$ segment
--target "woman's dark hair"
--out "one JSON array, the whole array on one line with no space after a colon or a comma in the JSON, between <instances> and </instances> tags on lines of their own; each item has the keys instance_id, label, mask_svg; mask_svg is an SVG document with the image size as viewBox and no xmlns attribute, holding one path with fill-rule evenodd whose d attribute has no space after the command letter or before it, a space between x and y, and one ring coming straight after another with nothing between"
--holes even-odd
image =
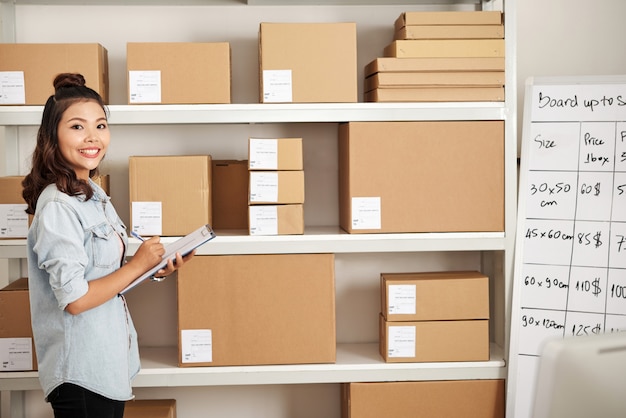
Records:
<instances>
[{"instance_id":1,"label":"woman's dark hair","mask_svg":"<svg viewBox=\"0 0 626 418\"><path fill-rule=\"evenodd\" d=\"M58 145L58 138L57 129L64 113L71 105L79 101L96 101L102 108L108 118L108 112L106 106L101 96L95 91L85 85L85 78L80 74L64 73L56 76L53 82L55 93L49 97L44 107L42 121L37 134L37 142L33 153L31 171L22 182L23 190L22 194L28 206L26 213L34 214L38 198L45 187L54 183L60 191L72 196L84 195L87 200L93 196L93 191L88 182L78 179L75 172L62 155ZM97 168L89 172L90 178L97 174Z\"/></svg>"}]
</instances>

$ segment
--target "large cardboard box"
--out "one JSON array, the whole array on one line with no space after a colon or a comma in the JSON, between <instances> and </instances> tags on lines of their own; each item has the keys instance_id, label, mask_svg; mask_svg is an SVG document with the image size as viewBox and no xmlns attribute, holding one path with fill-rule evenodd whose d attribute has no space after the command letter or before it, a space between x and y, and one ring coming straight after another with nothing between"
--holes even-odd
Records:
<instances>
[{"instance_id":1,"label":"large cardboard box","mask_svg":"<svg viewBox=\"0 0 626 418\"><path fill-rule=\"evenodd\" d=\"M487 361L489 357L489 320L483 320L414 321L398 322L386 321L381 313L379 317L380 332L379 343L380 353L384 360L389 363L410 362L444 362L467 361Z\"/></svg>"},{"instance_id":2,"label":"large cardboard box","mask_svg":"<svg viewBox=\"0 0 626 418\"><path fill-rule=\"evenodd\" d=\"M445 271L443 272L396 273L381 273L380 277L381 291L381 312L387 321L421 321L483 319L489 319L489 278L478 271Z\"/></svg>"},{"instance_id":3,"label":"large cardboard box","mask_svg":"<svg viewBox=\"0 0 626 418\"><path fill-rule=\"evenodd\" d=\"M334 363L336 353L335 318L334 256L330 254L264 254L254 255L196 256L178 272L178 299L179 367L205 366L322 363Z\"/></svg>"},{"instance_id":4,"label":"large cardboard box","mask_svg":"<svg viewBox=\"0 0 626 418\"><path fill-rule=\"evenodd\" d=\"M504 226L504 125L502 121L427 121L423 122L352 122L339 125L339 186L340 226L349 233L453 232L488 231L502 231Z\"/></svg>"},{"instance_id":5,"label":"large cardboard box","mask_svg":"<svg viewBox=\"0 0 626 418\"><path fill-rule=\"evenodd\" d=\"M297 171L250 171L249 184L249 205L264 204L303 204L305 197L305 190L304 171L301 170Z\"/></svg>"},{"instance_id":6,"label":"large cardboard box","mask_svg":"<svg viewBox=\"0 0 626 418\"><path fill-rule=\"evenodd\" d=\"M37 43L5 43L0 45L0 77L4 78L3 93L0 97L0 105L43 105L54 92L53 81L56 76L61 73L80 73L85 77L86 85L99 93L107 104L109 100L108 60L107 50L101 45L94 43L41 44Z\"/></svg>"},{"instance_id":7,"label":"large cardboard box","mask_svg":"<svg viewBox=\"0 0 626 418\"><path fill-rule=\"evenodd\" d=\"M211 200L213 229L235 229L248 230L248 191L249 185L248 162L245 160L212 160L212 198Z\"/></svg>"},{"instance_id":8,"label":"large cardboard box","mask_svg":"<svg viewBox=\"0 0 626 418\"><path fill-rule=\"evenodd\" d=\"M28 227L32 217L25 212L27 205L22 196L22 182L25 176L8 176L4 177L0 177L0 239L26 238L28 231Z\"/></svg>"},{"instance_id":9,"label":"large cardboard box","mask_svg":"<svg viewBox=\"0 0 626 418\"><path fill-rule=\"evenodd\" d=\"M291 235L304 234L304 212L302 204L286 204L284 205L255 205L249 206L249 222L250 226L249 231L249 235Z\"/></svg>"},{"instance_id":10,"label":"large cardboard box","mask_svg":"<svg viewBox=\"0 0 626 418\"><path fill-rule=\"evenodd\" d=\"M33 338L27 278L20 278L0 290L0 371L20 371L37 370L37 362Z\"/></svg>"},{"instance_id":11,"label":"large cardboard box","mask_svg":"<svg viewBox=\"0 0 626 418\"><path fill-rule=\"evenodd\" d=\"M248 156L249 166L249 170L303 170L303 157L302 138L278 138L274 139L268 138L249 138Z\"/></svg>"},{"instance_id":12,"label":"large cardboard box","mask_svg":"<svg viewBox=\"0 0 626 418\"><path fill-rule=\"evenodd\" d=\"M129 182L131 222L131 229L141 235L183 236L205 224L212 224L211 199L211 155L189 155L187 156L129 156Z\"/></svg>"},{"instance_id":13,"label":"large cardboard box","mask_svg":"<svg viewBox=\"0 0 626 418\"><path fill-rule=\"evenodd\" d=\"M299 103L358 102L356 24L352 22L347 23L261 23L259 35L260 93L260 103Z\"/></svg>"},{"instance_id":14,"label":"large cardboard box","mask_svg":"<svg viewBox=\"0 0 626 418\"><path fill-rule=\"evenodd\" d=\"M383 417L406 418L454 418L458 417L469 418L505 418L505 385L504 380L455 380L443 381L343 383L342 388L342 418L378 418Z\"/></svg>"},{"instance_id":15,"label":"large cardboard box","mask_svg":"<svg viewBox=\"0 0 626 418\"><path fill-rule=\"evenodd\" d=\"M124 418L176 418L176 399L159 399L135 400L137 399L125 402Z\"/></svg>"},{"instance_id":16,"label":"large cardboard box","mask_svg":"<svg viewBox=\"0 0 626 418\"><path fill-rule=\"evenodd\" d=\"M226 42L160 42L134 43L127 43L127 70L128 104L150 103L173 104L226 104L231 102L231 73L230 44Z\"/></svg>"}]
</instances>

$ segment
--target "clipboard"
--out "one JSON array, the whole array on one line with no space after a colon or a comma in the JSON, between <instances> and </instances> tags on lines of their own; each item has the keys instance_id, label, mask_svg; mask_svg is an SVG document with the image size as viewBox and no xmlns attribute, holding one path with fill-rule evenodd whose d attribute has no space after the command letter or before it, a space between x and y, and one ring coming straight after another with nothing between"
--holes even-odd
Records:
<instances>
[{"instance_id":1,"label":"clipboard","mask_svg":"<svg viewBox=\"0 0 626 418\"><path fill-rule=\"evenodd\" d=\"M210 225L206 224L185 236L169 244L165 245L165 251L161 261L155 266L147 271L128 285L128 286L119 293L121 296L155 274L159 270L165 267L170 259L175 260L176 253L179 253L184 256L190 253L195 249L216 237L216 235Z\"/></svg>"}]
</instances>

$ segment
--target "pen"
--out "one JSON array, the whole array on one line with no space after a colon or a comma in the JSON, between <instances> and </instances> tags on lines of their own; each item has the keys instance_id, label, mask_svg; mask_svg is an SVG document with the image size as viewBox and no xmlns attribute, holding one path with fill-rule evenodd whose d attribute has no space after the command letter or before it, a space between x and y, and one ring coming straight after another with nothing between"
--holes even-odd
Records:
<instances>
[{"instance_id":1,"label":"pen","mask_svg":"<svg viewBox=\"0 0 626 418\"><path fill-rule=\"evenodd\" d=\"M132 236L138 239L143 242L145 239L143 237L133 230L131 230L130 233Z\"/></svg>"}]
</instances>

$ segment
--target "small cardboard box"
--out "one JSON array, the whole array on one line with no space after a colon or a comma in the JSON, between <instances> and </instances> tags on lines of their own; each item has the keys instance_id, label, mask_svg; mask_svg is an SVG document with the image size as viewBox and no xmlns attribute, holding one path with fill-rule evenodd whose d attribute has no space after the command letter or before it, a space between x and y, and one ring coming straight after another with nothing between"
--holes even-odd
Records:
<instances>
[{"instance_id":1,"label":"small cardboard box","mask_svg":"<svg viewBox=\"0 0 626 418\"><path fill-rule=\"evenodd\" d=\"M502 11L412 11L403 13L394 21L394 26L396 30L406 26L419 25L502 25Z\"/></svg>"},{"instance_id":2,"label":"small cardboard box","mask_svg":"<svg viewBox=\"0 0 626 418\"><path fill-rule=\"evenodd\" d=\"M407 58L432 57L505 57L505 43L504 39L422 39L420 40L395 40L384 48L384 57Z\"/></svg>"},{"instance_id":3,"label":"small cardboard box","mask_svg":"<svg viewBox=\"0 0 626 418\"><path fill-rule=\"evenodd\" d=\"M83 75L87 86L98 92L107 104L109 100L108 60L107 50L101 45L94 43L40 44L36 43L1 43L0 48L0 78L5 78L3 93L0 97L0 105L44 105L48 99L54 93L53 80L59 73L79 73Z\"/></svg>"},{"instance_id":4,"label":"small cardboard box","mask_svg":"<svg viewBox=\"0 0 626 418\"><path fill-rule=\"evenodd\" d=\"M335 319L334 257L330 254L259 254L253 255L196 256L179 271L177 280L179 349L178 363L180 367L207 366L324 363L334 363L336 354Z\"/></svg>"},{"instance_id":5,"label":"small cardboard box","mask_svg":"<svg viewBox=\"0 0 626 418\"><path fill-rule=\"evenodd\" d=\"M364 71L366 77L379 72L458 72L463 71L467 72L480 71L496 71L503 72L505 69L505 59L501 57L465 58L459 57L419 58L404 58L380 57L373 60L366 65Z\"/></svg>"},{"instance_id":6,"label":"small cardboard box","mask_svg":"<svg viewBox=\"0 0 626 418\"><path fill-rule=\"evenodd\" d=\"M393 38L397 40L420 39L504 39L504 25L460 25L413 25L405 26L396 31Z\"/></svg>"},{"instance_id":7,"label":"small cardboard box","mask_svg":"<svg viewBox=\"0 0 626 418\"><path fill-rule=\"evenodd\" d=\"M385 361L390 363L409 362L443 362L466 361L487 361L489 357L489 320L483 320L414 321L398 322L386 321L381 313L379 316L380 332L379 346L381 355Z\"/></svg>"},{"instance_id":8,"label":"small cardboard box","mask_svg":"<svg viewBox=\"0 0 626 418\"><path fill-rule=\"evenodd\" d=\"M500 121L420 121L416 122L352 122L339 124L339 188L340 226L349 233L457 232L486 231L502 231L504 227L504 123Z\"/></svg>"},{"instance_id":9,"label":"small cardboard box","mask_svg":"<svg viewBox=\"0 0 626 418\"><path fill-rule=\"evenodd\" d=\"M260 23L259 37L260 95L260 103L318 103L357 102L357 49L356 24L352 22L347 23Z\"/></svg>"},{"instance_id":10,"label":"small cardboard box","mask_svg":"<svg viewBox=\"0 0 626 418\"><path fill-rule=\"evenodd\" d=\"M25 212L27 205L22 196L22 182L25 176L8 176L4 177L0 177L0 239L26 238L28 231L28 227L33 218Z\"/></svg>"},{"instance_id":11,"label":"small cardboard box","mask_svg":"<svg viewBox=\"0 0 626 418\"><path fill-rule=\"evenodd\" d=\"M424 418L458 417L469 418L505 418L505 380L495 379L493 380L457 380L439 381L346 383L342 384L342 418L378 418L382 417L409 418L419 417Z\"/></svg>"},{"instance_id":12,"label":"small cardboard box","mask_svg":"<svg viewBox=\"0 0 626 418\"><path fill-rule=\"evenodd\" d=\"M249 222L250 226L249 231L249 235L291 235L304 234L304 216L302 204L287 204L285 205L255 205L249 206Z\"/></svg>"},{"instance_id":13,"label":"small cardboard box","mask_svg":"<svg viewBox=\"0 0 626 418\"><path fill-rule=\"evenodd\" d=\"M211 199L211 155L190 155L188 156L129 156L129 178L131 229L141 235L183 236L205 224L212 224Z\"/></svg>"},{"instance_id":14,"label":"small cardboard box","mask_svg":"<svg viewBox=\"0 0 626 418\"><path fill-rule=\"evenodd\" d=\"M250 171L249 184L249 205L262 204L303 204L305 197L305 190L304 171L301 170L297 171Z\"/></svg>"},{"instance_id":15,"label":"small cardboard box","mask_svg":"<svg viewBox=\"0 0 626 418\"><path fill-rule=\"evenodd\" d=\"M387 321L417 321L489 319L489 277L475 271L450 271L448 272L398 273L384 273L380 274L381 292L381 312Z\"/></svg>"},{"instance_id":16,"label":"small cardboard box","mask_svg":"<svg viewBox=\"0 0 626 418\"><path fill-rule=\"evenodd\" d=\"M133 400L125 402L124 418L176 418L176 399L161 399L155 400L149 399L151 400Z\"/></svg>"},{"instance_id":17,"label":"small cardboard box","mask_svg":"<svg viewBox=\"0 0 626 418\"><path fill-rule=\"evenodd\" d=\"M279 138L275 139L249 138L249 148L248 152L249 170L303 170L303 159L302 138Z\"/></svg>"},{"instance_id":18,"label":"small cardboard box","mask_svg":"<svg viewBox=\"0 0 626 418\"><path fill-rule=\"evenodd\" d=\"M231 89L230 44L226 42L205 43L201 42L151 42L147 43L127 43L127 70L128 104L152 103L171 104L227 104L231 102Z\"/></svg>"},{"instance_id":19,"label":"small cardboard box","mask_svg":"<svg viewBox=\"0 0 626 418\"><path fill-rule=\"evenodd\" d=\"M0 371L22 371L37 370L37 362L33 338L28 287L28 278L20 278L0 290Z\"/></svg>"},{"instance_id":20,"label":"small cardboard box","mask_svg":"<svg viewBox=\"0 0 626 418\"><path fill-rule=\"evenodd\" d=\"M245 160L212 160L212 200L211 198L212 209L213 229L237 229L248 230L248 193L249 185L248 162Z\"/></svg>"}]
</instances>

